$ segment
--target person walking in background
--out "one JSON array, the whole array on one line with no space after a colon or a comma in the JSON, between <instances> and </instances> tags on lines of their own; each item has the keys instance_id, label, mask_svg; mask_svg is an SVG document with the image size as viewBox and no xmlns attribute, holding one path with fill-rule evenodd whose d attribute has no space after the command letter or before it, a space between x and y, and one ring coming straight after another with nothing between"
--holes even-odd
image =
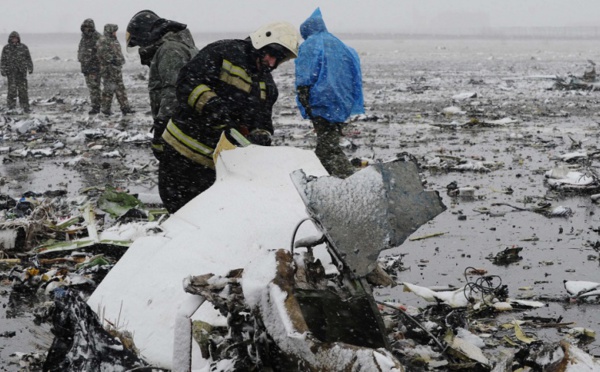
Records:
<instances>
[{"instance_id":1,"label":"person walking in background","mask_svg":"<svg viewBox=\"0 0 600 372\"><path fill-rule=\"evenodd\" d=\"M7 104L9 110L15 109L17 96L19 100L19 104L25 113L30 113L30 108L28 94L28 90L27 73L31 74L33 71L33 64L29 50L26 45L21 43L20 35L15 30L9 34L8 44L4 46L0 58L0 74L8 79Z\"/></svg>"},{"instance_id":2,"label":"person walking in background","mask_svg":"<svg viewBox=\"0 0 600 372\"><path fill-rule=\"evenodd\" d=\"M97 54L97 43L100 37L100 33L96 31L93 19L87 19L82 22L81 28L82 36L79 44L78 53L78 60L81 65L81 71L85 77L85 81L90 93L91 109L88 114L99 114L101 106L101 88L100 63Z\"/></svg>"},{"instance_id":3,"label":"person walking in background","mask_svg":"<svg viewBox=\"0 0 600 372\"><path fill-rule=\"evenodd\" d=\"M196 47L192 36L186 25L173 21L161 18L155 13L149 10L143 10L134 15L127 26L126 41L126 47L138 47L141 63L150 67L148 84L151 108L154 123L152 130L154 137L152 143L152 150L155 156L159 161L163 151L164 144L162 140L162 135L178 104L176 96L176 84L179 71L198 51Z\"/></svg>"},{"instance_id":4,"label":"person walking in background","mask_svg":"<svg viewBox=\"0 0 600 372\"><path fill-rule=\"evenodd\" d=\"M115 94L123 115L126 115L134 112L129 105L123 80L122 71L122 67L125 62L121 47L116 35L118 28L117 24L106 24L104 28L104 34L99 39L97 43L97 53L100 63L100 73L103 87L101 105L102 113L106 115L112 115L111 108L113 97Z\"/></svg>"},{"instance_id":5,"label":"person walking in background","mask_svg":"<svg viewBox=\"0 0 600 372\"><path fill-rule=\"evenodd\" d=\"M309 118L312 122L317 135L317 141L315 153L325 168L331 175L344 179L354 173L354 168L344 153L339 143L342 135L342 126L349 116L364 113L364 104L362 88L362 78L359 57L355 50L345 44L339 39L328 31L318 7L313 13L300 27L300 33L305 40L299 48L298 58L295 60L297 101L299 109L303 118Z\"/></svg>"},{"instance_id":6,"label":"person walking in background","mask_svg":"<svg viewBox=\"0 0 600 372\"><path fill-rule=\"evenodd\" d=\"M276 22L262 27L249 35L247 39L222 40L209 44L197 53L180 71L176 87L178 108L164 130L162 138L165 142L164 151L159 164L159 193L167 211L173 213L210 187L216 179L215 165L213 161L214 151L223 133L234 142L248 142L260 145L270 145L273 130L272 109L278 97L278 90L270 72L286 61L297 56L299 36L294 26L285 22Z\"/></svg>"}]
</instances>

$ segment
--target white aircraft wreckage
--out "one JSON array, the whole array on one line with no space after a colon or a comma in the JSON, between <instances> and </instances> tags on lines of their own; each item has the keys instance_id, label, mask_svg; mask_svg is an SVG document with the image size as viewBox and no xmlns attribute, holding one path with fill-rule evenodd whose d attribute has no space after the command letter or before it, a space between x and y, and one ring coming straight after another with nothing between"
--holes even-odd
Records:
<instances>
[{"instance_id":1,"label":"white aircraft wreckage","mask_svg":"<svg viewBox=\"0 0 600 372\"><path fill-rule=\"evenodd\" d=\"M296 148L249 146L220 152L217 161L217 181L212 187L169 218L163 225L164 235L137 239L88 300L90 307L117 327L130 331L142 357L152 365L177 371L257 370L270 367L276 370L345 370L400 371L405 369L392 354L383 327L383 321L366 278L378 272L377 257L382 250L399 246L413 231L446 209L436 191L424 191L415 163L405 158L372 165L343 180L328 176L313 152Z\"/></svg>"}]
</instances>

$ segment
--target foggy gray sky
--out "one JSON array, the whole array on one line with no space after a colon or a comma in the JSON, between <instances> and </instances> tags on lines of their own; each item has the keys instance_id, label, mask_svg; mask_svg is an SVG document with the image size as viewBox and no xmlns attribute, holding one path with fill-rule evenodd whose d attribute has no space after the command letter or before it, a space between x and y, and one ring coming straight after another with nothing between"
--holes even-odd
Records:
<instances>
[{"instance_id":1,"label":"foggy gray sky","mask_svg":"<svg viewBox=\"0 0 600 372\"><path fill-rule=\"evenodd\" d=\"M0 34L15 30L23 33L79 32L79 27L84 18L93 18L99 31L107 23L117 23L123 32L131 16L140 10L150 9L162 17L186 23L192 32L240 32L246 34L263 24L278 20L288 21L297 26L309 16L316 7L320 6L327 26L331 32L416 32L459 28L551 26L597 26L600 13L600 1L595 0L366 0L158 0L1 0L2 10L0 14Z\"/></svg>"}]
</instances>

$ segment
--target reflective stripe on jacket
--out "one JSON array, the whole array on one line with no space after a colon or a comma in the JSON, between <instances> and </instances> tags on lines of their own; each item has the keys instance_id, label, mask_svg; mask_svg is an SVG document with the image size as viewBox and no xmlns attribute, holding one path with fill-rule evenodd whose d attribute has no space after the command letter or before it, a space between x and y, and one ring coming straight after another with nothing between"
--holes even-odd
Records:
<instances>
[{"instance_id":1,"label":"reflective stripe on jacket","mask_svg":"<svg viewBox=\"0 0 600 372\"><path fill-rule=\"evenodd\" d=\"M180 130L172 120L170 120L163 134L162 138L178 152L187 158L212 169L214 169L214 163L212 157L214 149L188 136Z\"/></svg>"},{"instance_id":2,"label":"reflective stripe on jacket","mask_svg":"<svg viewBox=\"0 0 600 372\"><path fill-rule=\"evenodd\" d=\"M212 151L216 146L223 131L233 128L245 135L255 129L263 129L273 134L272 108L278 96L278 90L270 73L259 71L257 65L258 55L249 40L223 40L208 45L200 51L180 71L176 87L177 98L179 105L172 118L173 124L179 130L179 138L171 131L165 136L177 138L178 142L163 137L165 141L183 155L189 158L193 155L196 160L200 150L197 144L201 144Z\"/></svg>"}]
</instances>

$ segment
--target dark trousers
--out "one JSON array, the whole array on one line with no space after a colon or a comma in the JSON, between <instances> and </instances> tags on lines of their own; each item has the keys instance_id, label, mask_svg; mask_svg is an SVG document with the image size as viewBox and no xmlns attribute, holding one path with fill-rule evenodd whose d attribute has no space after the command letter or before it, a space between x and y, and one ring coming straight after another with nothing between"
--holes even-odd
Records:
<instances>
[{"instance_id":1,"label":"dark trousers","mask_svg":"<svg viewBox=\"0 0 600 372\"><path fill-rule=\"evenodd\" d=\"M185 158L166 143L159 164L159 192L162 202L170 214L174 213L198 195L212 186L216 179L216 171Z\"/></svg>"},{"instance_id":2,"label":"dark trousers","mask_svg":"<svg viewBox=\"0 0 600 372\"><path fill-rule=\"evenodd\" d=\"M7 105L10 110L16 108L16 100L18 96L20 106L25 110L29 110L30 106L29 107L28 90L27 73L26 72L22 73L11 73L7 75L7 82L8 86L7 91Z\"/></svg>"},{"instance_id":3,"label":"dark trousers","mask_svg":"<svg viewBox=\"0 0 600 372\"><path fill-rule=\"evenodd\" d=\"M354 168L349 160L344 153L339 143L342 135L341 131L342 123L332 123L321 117L316 117L312 120L317 136L317 141L315 153L326 170L332 175L342 179L354 174Z\"/></svg>"},{"instance_id":4,"label":"dark trousers","mask_svg":"<svg viewBox=\"0 0 600 372\"><path fill-rule=\"evenodd\" d=\"M130 108L123 80L121 69L113 68L106 68L101 73L101 78L103 87L101 101L102 111L107 112L111 111L113 97L116 96L118 102L122 111Z\"/></svg>"},{"instance_id":5,"label":"dark trousers","mask_svg":"<svg viewBox=\"0 0 600 372\"><path fill-rule=\"evenodd\" d=\"M90 93L91 108L99 111L101 107L101 77L99 72L94 73L84 74L85 81Z\"/></svg>"}]
</instances>

